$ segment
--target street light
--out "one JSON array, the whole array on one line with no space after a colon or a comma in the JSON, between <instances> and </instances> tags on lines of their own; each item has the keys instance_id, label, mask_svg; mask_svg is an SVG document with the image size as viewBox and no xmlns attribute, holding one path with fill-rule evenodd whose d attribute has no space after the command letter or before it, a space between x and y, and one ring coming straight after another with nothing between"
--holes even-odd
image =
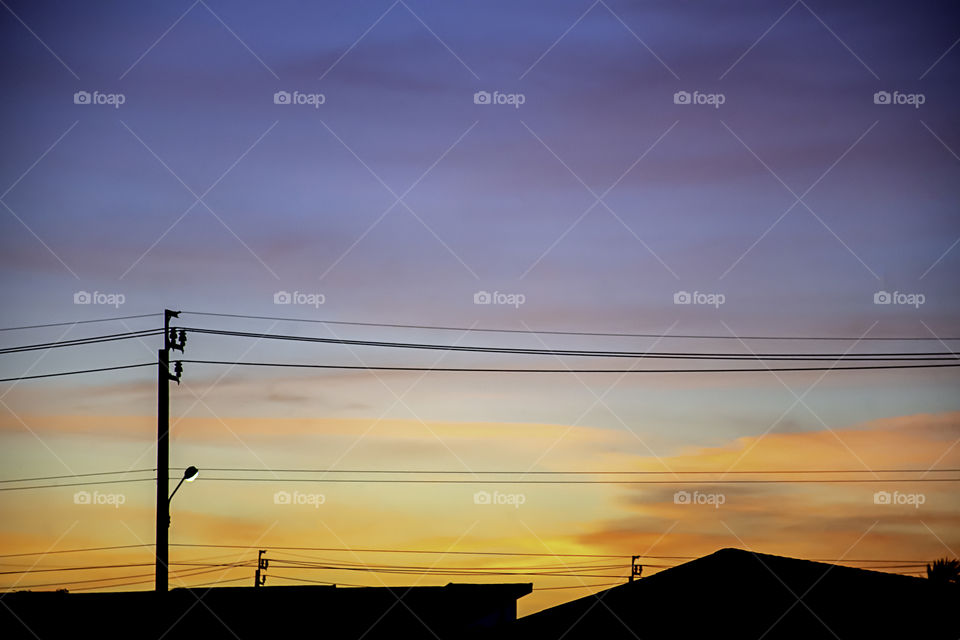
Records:
<instances>
[{"instance_id":1,"label":"street light","mask_svg":"<svg viewBox=\"0 0 960 640\"><path fill-rule=\"evenodd\" d=\"M157 586L156 591L161 592L166 592L168 576L168 565L167 530L171 525L170 509L170 505L174 496L184 481L193 482L199 476L199 471L197 467L193 466L188 466L173 492L169 496L165 505L166 519L166 528L161 529L158 520L158 532L162 531L164 535L162 539L162 547L159 542L156 551L157 558L156 577L156 582ZM160 478L158 478L158 485L160 482Z\"/></svg>"},{"instance_id":2,"label":"street light","mask_svg":"<svg viewBox=\"0 0 960 640\"><path fill-rule=\"evenodd\" d=\"M169 505L173 497L184 481L193 482L198 477L199 473L198 467L191 466L186 468L183 476L174 490L168 498L168 505ZM168 516L168 528L169 526L169 514Z\"/></svg>"}]
</instances>

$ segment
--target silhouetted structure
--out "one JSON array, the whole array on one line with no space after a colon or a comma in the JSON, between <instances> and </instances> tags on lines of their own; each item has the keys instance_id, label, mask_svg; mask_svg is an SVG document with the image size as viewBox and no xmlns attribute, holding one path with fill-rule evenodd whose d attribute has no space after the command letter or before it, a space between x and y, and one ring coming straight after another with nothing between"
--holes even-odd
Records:
<instances>
[{"instance_id":1,"label":"silhouetted structure","mask_svg":"<svg viewBox=\"0 0 960 640\"><path fill-rule=\"evenodd\" d=\"M516 619L516 600L532 591L532 584L448 584L442 587L342 588L331 586L294 586L175 589L162 595L154 592L97 593L23 592L7 594L0 605L0 638L25 638L46 640L63 638L136 639L247 640L261 640L309 637L329 639L394 638L470 639L500 636Z\"/></svg>"},{"instance_id":2,"label":"silhouetted structure","mask_svg":"<svg viewBox=\"0 0 960 640\"><path fill-rule=\"evenodd\" d=\"M924 579L732 549L725 549L645 578L527 616L514 625L514 638L615 639L703 638L772 639L851 638L960 638L960 621L955 613L960 602L960 589L954 585L939 585Z\"/></svg>"}]
</instances>

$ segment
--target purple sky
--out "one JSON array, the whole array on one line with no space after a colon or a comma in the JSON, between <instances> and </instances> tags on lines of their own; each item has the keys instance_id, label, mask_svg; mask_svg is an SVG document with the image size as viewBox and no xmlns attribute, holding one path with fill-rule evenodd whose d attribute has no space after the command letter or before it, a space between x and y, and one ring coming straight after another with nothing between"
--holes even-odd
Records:
<instances>
[{"instance_id":1,"label":"purple sky","mask_svg":"<svg viewBox=\"0 0 960 640\"><path fill-rule=\"evenodd\" d=\"M322 319L492 327L734 335L960 336L960 197L960 46L960 14L939 2L748 2L730 6L698 2L323 2L9 2L0 9L0 140L0 327L181 309ZM611 428L642 424L644 441L660 455L763 433L780 417L776 432L815 431L887 418L958 411L955 372L832 374L806 397L810 405L781 416L795 397L771 375L630 377L611 388L604 407L591 404L615 379L463 377L435 374L410 392L408 409L426 420L576 424ZM381 414L393 399L375 379L333 372L312 385L288 371L237 370L207 400L211 412L224 416L358 418ZM10 412L58 415L149 415L155 408L152 370L4 387ZM191 358L431 365L436 355L291 348L191 336ZM0 377L143 361L155 356L156 340L50 353L9 355L0 360ZM374 338L540 346L517 337L225 321L185 315L182 324ZM3 460L12 472L53 462L27 437ZM65 329L0 334L3 347L59 338ZM277 291L323 294L323 306L273 304ZM551 337L546 346L624 347L623 340ZM473 304L477 291L523 294L522 306ZM123 306L73 304L77 291L124 295ZM924 295L922 306L873 304L878 291ZM531 361L452 355L444 364L518 366ZM722 306L673 304L680 291L724 295ZM323 105L273 103L280 91L323 96ZM75 93L122 96L123 105L74 103ZM199 390L222 371L193 365L188 375ZM474 103L477 92L511 96L521 105ZM817 377L805 373L784 379L799 394ZM70 328L69 339L106 332L104 324ZM714 341L700 347L744 352L738 341ZM414 380L401 374L388 378L400 393ZM191 402L175 395L173 412L191 412ZM723 104L682 104L683 94ZM883 94L922 105L883 104ZM129 327L151 328L156 318L129 323ZM629 348L649 348L652 340L631 340Z\"/></svg>"}]
</instances>

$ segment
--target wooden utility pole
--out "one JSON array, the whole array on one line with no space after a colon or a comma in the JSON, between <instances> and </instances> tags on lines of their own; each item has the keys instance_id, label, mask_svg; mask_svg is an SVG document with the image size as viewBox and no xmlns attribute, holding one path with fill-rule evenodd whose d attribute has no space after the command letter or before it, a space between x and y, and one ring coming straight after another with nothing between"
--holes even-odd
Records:
<instances>
[{"instance_id":1,"label":"wooden utility pole","mask_svg":"<svg viewBox=\"0 0 960 640\"><path fill-rule=\"evenodd\" d=\"M168 538L170 519L169 504L169 382L173 380L179 383L182 365L178 362L176 375L171 374L169 370L169 357L171 348L183 351L185 340L185 332L181 330L178 338L170 327L170 320L179 316L179 312L164 309L164 347L158 351L158 404L156 512L156 543L155 592L164 592L168 591Z\"/></svg>"}]
</instances>

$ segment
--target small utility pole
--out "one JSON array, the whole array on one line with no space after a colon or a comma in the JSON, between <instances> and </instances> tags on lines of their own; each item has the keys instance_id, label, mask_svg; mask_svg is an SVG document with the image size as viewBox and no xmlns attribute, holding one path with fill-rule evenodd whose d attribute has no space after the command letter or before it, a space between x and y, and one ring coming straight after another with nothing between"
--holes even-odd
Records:
<instances>
[{"instance_id":1,"label":"small utility pole","mask_svg":"<svg viewBox=\"0 0 960 640\"><path fill-rule=\"evenodd\" d=\"M633 582L635 578L639 578L642 574L643 566L637 563L641 556L636 556L632 556L631 563L631 573L629 578L629 582Z\"/></svg>"},{"instance_id":2,"label":"small utility pole","mask_svg":"<svg viewBox=\"0 0 960 640\"><path fill-rule=\"evenodd\" d=\"M261 571L265 571L268 567L269 559L263 558L263 554L265 554L267 550L259 550L258 555L258 567L255 572L255 580L254 587L260 587L264 585L267 575L261 575Z\"/></svg>"},{"instance_id":3,"label":"small utility pole","mask_svg":"<svg viewBox=\"0 0 960 640\"><path fill-rule=\"evenodd\" d=\"M183 350L186 340L185 332L181 329L178 336L176 329L170 329L170 320L179 316L179 312L164 309L164 347L158 351L158 407L156 521L156 545L155 592L164 592L168 591L168 531L170 522L169 507L169 382L173 380L179 382L182 371L182 364L177 361L175 375L169 372L169 354L171 349Z\"/></svg>"}]
</instances>

